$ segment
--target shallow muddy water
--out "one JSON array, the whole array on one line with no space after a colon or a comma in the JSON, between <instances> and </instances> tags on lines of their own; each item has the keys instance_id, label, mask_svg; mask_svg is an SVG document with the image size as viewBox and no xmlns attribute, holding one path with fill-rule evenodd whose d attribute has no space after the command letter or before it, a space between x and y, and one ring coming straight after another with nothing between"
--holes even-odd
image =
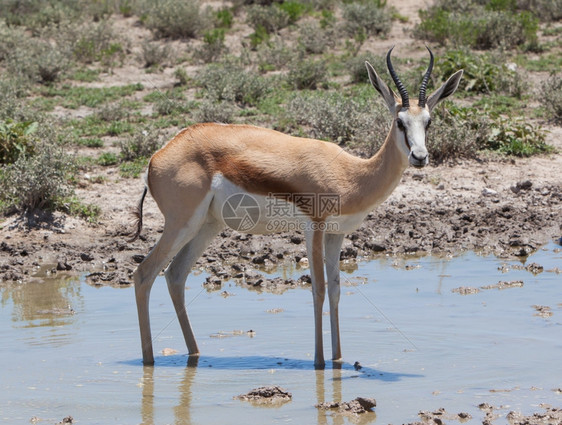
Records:
<instances>
[{"instance_id":1,"label":"shallow muddy water","mask_svg":"<svg viewBox=\"0 0 562 425\"><path fill-rule=\"evenodd\" d=\"M503 408L496 412L503 416L510 410L533 413L541 402L561 407L562 368L562 275L551 270L562 267L562 253L554 243L530 256L525 264L539 263L545 270L537 275L517 269L522 263L468 254L453 258L390 258L361 263L353 273L342 272L342 292L340 316L344 363L341 369L333 369L330 362L324 371L313 370L312 298L309 289L291 289L280 295L254 292L227 281L219 291L209 292L203 288L204 274L189 277L185 298L202 354L197 364L187 364L186 350L163 277L159 277L152 290L151 307L156 366L142 366L133 288L92 287L79 280L55 280L0 287L0 330L2 371L0 377L0 421L6 423L28 423L33 416L39 423L52 424L71 414L77 424L199 424L292 423L297 424L400 423L418 420L417 411L444 408L453 413L469 412L479 424L484 416L477 406L484 402ZM315 404L325 401L349 401L359 396L377 399L376 411L354 420L316 409ZM292 401L275 407L260 407L232 398L263 385L279 385L292 393ZM451 290L463 286L479 288L500 282L524 281L506 289L483 289L467 296ZM304 271L284 270L284 275L300 276ZM325 354L329 356L329 333L325 334ZM324 330L329 331L329 317L325 316ZM358 371L352 365L357 361L363 367Z\"/></svg>"}]
</instances>

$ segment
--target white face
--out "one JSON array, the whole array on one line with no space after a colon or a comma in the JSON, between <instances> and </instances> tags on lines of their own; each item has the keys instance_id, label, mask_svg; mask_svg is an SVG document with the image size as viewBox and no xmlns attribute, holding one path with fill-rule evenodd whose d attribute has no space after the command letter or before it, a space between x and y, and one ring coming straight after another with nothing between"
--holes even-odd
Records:
<instances>
[{"instance_id":1,"label":"white face","mask_svg":"<svg viewBox=\"0 0 562 425\"><path fill-rule=\"evenodd\" d=\"M400 148L408 158L410 164L419 168L426 166L429 161L428 151L425 144L426 140L426 132L431 122L429 110L425 109L419 109L412 113L410 108L398 112L398 116L395 120L395 131L397 131L397 138Z\"/></svg>"}]
</instances>

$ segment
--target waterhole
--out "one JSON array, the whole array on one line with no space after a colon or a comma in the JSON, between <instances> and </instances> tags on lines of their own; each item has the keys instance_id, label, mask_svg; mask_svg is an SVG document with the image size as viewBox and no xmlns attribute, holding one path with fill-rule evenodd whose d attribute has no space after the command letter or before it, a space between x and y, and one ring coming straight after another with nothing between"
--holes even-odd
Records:
<instances>
[{"instance_id":1,"label":"waterhole","mask_svg":"<svg viewBox=\"0 0 562 425\"><path fill-rule=\"evenodd\" d=\"M340 319L344 362L340 369L328 363L325 371L313 370L313 348L312 296L307 286L275 294L250 290L232 281L224 283L220 290L209 292L203 286L206 274L190 275L186 288L187 307L201 351L200 359L190 363L163 277L157 279L151 295L151 315L156 363L154 367L142 366L133 288L93 287L78 279L48 279L35 283L0 285L1 350L0 397L0 422L54 424L70 414L79 424L247 424L282 424L401 423L418 420L417 412L445 407L449 412L467 412L480 423L485 414L477 408L483 402L498 407L499 416L511 410L532 414L542 402L561 408L562 364L562 252L553 243L531 255L525 263L469 253L452 258L386 258L360 263L354 272L342 272ZM314 407L324 401L348 401L358 397L376 398L377 408L357 420ZM272 407L252 404L233 397L264 385L278 385L292 393L292 400ZM329 316L325 315L325 356L330 358ZM303 271L286 270L275 273L298 278Z\"/></svg>"}]
</instances>

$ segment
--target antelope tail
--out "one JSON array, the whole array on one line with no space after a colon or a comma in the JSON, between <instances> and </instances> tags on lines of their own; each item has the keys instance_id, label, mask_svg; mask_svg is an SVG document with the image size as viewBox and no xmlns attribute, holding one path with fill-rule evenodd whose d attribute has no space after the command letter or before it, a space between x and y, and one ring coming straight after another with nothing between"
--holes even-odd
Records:
<instances>
[{"instance_id":1,"label":"antelope tail","mask_svg":"<svg viewBox=\"0 0 562 425\"><path fill-rule=\"evenodd\" d=\"M135 231L131 235L127 242L133 242L138 239L141 233L143 224L143 206L144 200L148 191L148 187L149 186L145 185L144 190L135 210L133 211L134 219L134 223Z\"/></svg>"}]
</instances>

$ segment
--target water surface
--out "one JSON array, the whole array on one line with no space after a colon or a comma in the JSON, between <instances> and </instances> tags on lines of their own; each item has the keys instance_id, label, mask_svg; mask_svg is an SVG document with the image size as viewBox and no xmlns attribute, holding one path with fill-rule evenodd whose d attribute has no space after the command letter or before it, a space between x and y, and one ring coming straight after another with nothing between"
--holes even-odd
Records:
<instances>
[{"instance_id":1,"label":"water surface","mask_svg":"<svg viewBox=\"0 0 562 425\"><path fill-rule=\"evenodd\" d=\"M501 414L514 410L529 414L540 410L540 402L562 407L562 395L554 390L562 386L562 275L549 270L562 267L562 252L553 243L528 258L527 263L538 262L545 270L537 275L516 268L523 263L469 254L453 258L389 258L360 263L353 273L342 272L340 320L344 361L342 369L313 370L312 296L308 289L296 288L279 295L250 291L228 281L220 291L209 292L202 286L206 274L190 275L186 291L188 310L202 354L197 364L189 364L184 343L162 276L154 283L151 300L151 314L156 360L155 368L142 366L133 288L91 287L82 281L53 279L20 285L7 283L0 287L0 328L2 371L0 375L0 421L7 423L28 423L33 416L41 423L54 424L70 414L79 424L244 424L249 422L265 424L400 423L417 420L418 411L445 407L450 413L469 412L479 424L484 415L476 406L483 402L502 407ZM376 412L354 421L315 409L317 402L349 400L359 396L376 398ZM260 407L232 398L262 385L280 385L292 393L292 401L277 407ZM461 295L451 290L461 286L478 287L522 279L524 286L501 290L491 288L472 295ZM541 317L534 306L550 306L551 316ZM329 332L325 334L325 357L329 357ZM285 275L300 276L303 271L285 270ZM177 354L163 356L167 349L178 350ZM329 317L325 316L324 329L329 330ZM352 365L357 361L363 367L357 371Z\"/></svg>"}]
</instances>

